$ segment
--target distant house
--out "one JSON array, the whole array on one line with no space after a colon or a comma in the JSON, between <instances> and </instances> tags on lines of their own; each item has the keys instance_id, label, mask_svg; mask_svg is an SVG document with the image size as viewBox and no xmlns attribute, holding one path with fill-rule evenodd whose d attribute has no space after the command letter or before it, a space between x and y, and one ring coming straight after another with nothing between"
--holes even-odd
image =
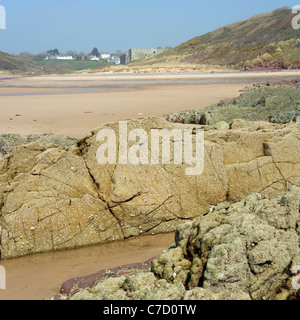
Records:
<instances>
[{"instance_id":1,"label":"distant house","mask_svg":"<svg viewBox=\"0 0 300 320\"><path fill-rule=\"evenodd\" d=\"M101 52L100 54L100 58L103 59L109 59L111 55L110 54L110 53Z\"/></svg>"},{"instance_id":2,"label":"distant house","mask_svg":"<svg viewBox=\"0 0 300 320\"><path fill-rule=\"evenodd\" d=\"M89 59L91 61L99 61L100 60L99 57L92 55L91 55Z\"/></svg>"},{"instance_id":3,"label":"distant house","mask_svg":"<svg viewBox=\"0 0 300 320\"><path fill-rule=\"evenodd\" d=\"M120 63L120 56L111 55L109 59L108 58L108 63L115 63L117 65L121 64Z\"/></svg>"},{"instance_id":4,"label":"distant house","mask_svg":"<svg viewBox=\"0 0 300 320\"><path fill-rule=\"evenodd\" d=\"M53 55L49 55L44 59L47 60L73 60L75 59L71 56L61 56Z\"/></svg>"},{"instance_id":5,"label":"distant house","mask_svg":"<svg viewBox=\"0 0 300 320\"><path fill-rule=\"evenodd\" d=\"M71 56L57 56L56 59L59 60L73 60L75 59Z\"/></svg>"},{"instance_id":6,"label":"distant house","mask_svg":"<svg viewBox=\"0 0 300 320\"><path fill-rule=\"evenodd\" d=\"M56 56L51 55L47 55L49 56L46 56L44 60L51 60L56 59Z\"/></svg>"}]
</instances>

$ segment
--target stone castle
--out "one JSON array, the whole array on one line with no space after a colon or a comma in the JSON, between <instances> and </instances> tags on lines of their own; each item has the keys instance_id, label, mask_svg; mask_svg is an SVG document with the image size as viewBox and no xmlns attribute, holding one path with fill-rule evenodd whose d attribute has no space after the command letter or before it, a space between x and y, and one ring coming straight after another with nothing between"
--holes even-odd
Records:
<instances>
[{"instance_id":1,"label":"stone castle","mask_svg":"<svg viewBox=\"0 0 300 320\"><path fill-rule=\"evenodd\" d=\"M161 54L171 49L171 47L158 47L156 48L151 48L147 49L143 48L141 49L133 48L129 49L129 51L121 56L120 58L121 60L121 64L125 64L133 61L147 59L145 58L151 57L156 55Z\"/></svg>"}]
</instances>

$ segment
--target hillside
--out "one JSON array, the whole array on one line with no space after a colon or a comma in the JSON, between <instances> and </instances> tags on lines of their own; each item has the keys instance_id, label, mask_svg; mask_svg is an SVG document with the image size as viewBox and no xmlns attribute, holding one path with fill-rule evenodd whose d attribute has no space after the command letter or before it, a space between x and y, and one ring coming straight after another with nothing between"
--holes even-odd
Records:
<instances>
[{"instance_id":1,"label":"hillside","mask_svg":"<svg viewBox=\"0 0 300 320\"><path fill-rule=\"evenodd\" d=\"M50 74L56 73L61 74L74 72L82 70L85 70L102 67L105 62L101 61L87 61L89 60L80 61L72 60L68 61L62 60L47 60L36 61L15 56L0 51L0 72L17 73L21 73Z\"/></svg>"},{"instance_id":2,"label":"hillside","mask_svg":"<svg viewBox=\"0 0 300 320\"><path fill-rule=\"evenodd\" d=\"M140 65L145 64L149 65L160 64L171 64L176 62L180 64L207 65L233 66L236 67L250 69L254 67L282 69L287 68L300 68L300 30L294 30L291 25L291 21L295 15L291 13L291 9L287 8L281 8L270 13L266 13L254 16L249 19L229 25L190 40L161 55L155 57L142 62L131 63L134 65Z\"/></svg>"},{"instance_id":3,"label":"hillside","mask_svg":"<svg viewBox=\"0 0 300 320\"><path fill-rule=\"evenodd\" d=\"M40 73L43 69L40 67L34 62L30 60L20 58L0 51L0 71L9 72L25 73L30 72Z\"/></svg>"}]
</instances>

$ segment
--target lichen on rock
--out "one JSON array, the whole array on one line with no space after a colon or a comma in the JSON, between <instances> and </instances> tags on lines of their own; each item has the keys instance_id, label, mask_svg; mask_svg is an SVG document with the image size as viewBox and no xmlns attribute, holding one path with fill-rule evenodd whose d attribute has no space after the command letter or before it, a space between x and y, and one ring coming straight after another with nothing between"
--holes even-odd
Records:
<instances>
[{"instance_id":1,"label":"lichen on rock","mask_svg":"<svg viewBox=\"0 0 300 320\"><path fill-rule=\"evenodd\" d=\"M112 299L117 298L135 300L159 300L164 299L181 300L277 300L294 299L299 296L299 290L293 286L294 268L300 268L300 210L300 187L292 186L287 192L280 196L270 197L255 193L249 195L242 200L231 205L227 202L219 204L203 216L179 226L176 230L175 243L152 262L151 272L147 271L136 272L123 277L118 277L114 280L108 279L99 282L73 296L61 296L66 299L103 299L103 293L98 294L98 288L104 288L105 298Z\"/></svg>"}]
</instances>

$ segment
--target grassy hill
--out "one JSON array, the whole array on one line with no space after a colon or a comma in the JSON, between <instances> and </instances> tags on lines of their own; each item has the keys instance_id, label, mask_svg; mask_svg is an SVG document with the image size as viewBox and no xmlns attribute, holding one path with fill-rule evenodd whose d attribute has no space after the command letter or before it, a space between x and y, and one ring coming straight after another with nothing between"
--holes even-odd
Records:
<instances>
[{"instance_id":1,"label":"grassy hill","mask_svg":"<svg viewBox=\"0 0 300 320\"><path fill-rule=\"evenodd\" d=\"M10 55L6 53L0 51L0 71L6 72L19 73L29 73L33 72L37 73L41 73L42 69L38 64L33 61Z\"/></svg>"},{"instance_id":2,"label":"grassy hill","mask_svg":"<svg viewBox=\"0 0 300 320\"><path fill-rule=\"evenodd\" d=\"M270 13L266 13L254 16L249 19L229 25L190 40L161 55L143 61L133 62L132 65L137 65L174 64L209 65L232 66L242 68L261 64L270 65L275 62L279 62L292 64L300 60L300 30L294 30L291 25L291 21L295 15L291 13L291 9L287 8L281 8Z\"/></svg>"},{"instance_id":3,"label":"grassy hill","mask_svg":"<svg viewBox=\"0 0 300 320\"><path fill-rule=\"evenodd\" d=\"M0 51L0 72L17 73L25 74L29 74L33 72L36 74L66 73L74 72L80 70L86 70L96 68L101 66L105 63L102 61L74 61L76 60L69 61L59 60L39 61L35 61L11 55Z\"/></svg>"}]
</instances>

